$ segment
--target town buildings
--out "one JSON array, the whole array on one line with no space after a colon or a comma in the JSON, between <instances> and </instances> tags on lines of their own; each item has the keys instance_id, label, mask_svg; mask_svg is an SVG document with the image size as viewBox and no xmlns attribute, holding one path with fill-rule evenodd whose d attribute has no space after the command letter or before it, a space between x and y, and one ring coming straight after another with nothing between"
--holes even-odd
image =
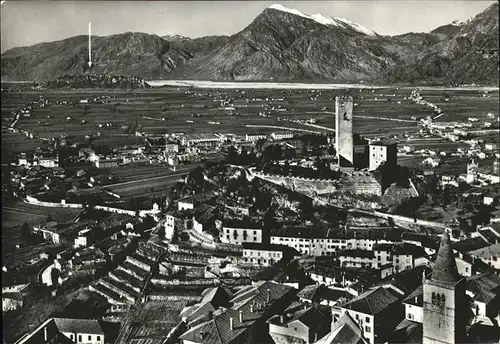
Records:
<instances>
[{"instance_id":1,"label":"town buildings","mask_svg":"<svg viewBox=\"0 0 500 344\"><path fill-rule=\"evenodd\" d=\"M296 289L278 283L262 281L250 286L246 286L238 291L229 302L231 306L227 308L222 308L214 312L207 309L206 318L202 318L193 324L187 323L188 330L179 337L183 344L219 344L242 343L259 343L272 341L269 332L269 327L266 322L272 315L282 313L292 301L296 294Z\"/></svg>"},{"instance_id":2,"label":"town buildings","mask_svg":"<svg viewBox=\"0 0 500 344\"><path fill-rule=\"evenodd\" d=\"M318 305L303 304L296 302L290 305L283 313L283 315L276 315L267 320L269 327L269 333L276 344L287 343L313 343L330 331L331 317L331 310L327 307L322 307Z\"/></svg>"},{"instance_id":3,"label":"town buildings","mask_svg":"<svg viewBox=\"0 0 500 344\"><path fill-rule=\"evenodd\" d=\"M59 318L50 318L38 326L34 331L15 342L15 344L30 344L53 343L66 343L89 344L105 344L105 335L101 325L98 320Z\"/></svg>"}]
</instances>

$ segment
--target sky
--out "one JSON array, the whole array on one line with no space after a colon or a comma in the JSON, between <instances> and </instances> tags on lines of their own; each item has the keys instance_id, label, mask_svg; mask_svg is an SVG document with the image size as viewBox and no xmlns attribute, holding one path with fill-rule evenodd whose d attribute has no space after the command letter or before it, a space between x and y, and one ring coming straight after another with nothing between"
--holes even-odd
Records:
<instances>
[{"instance_id":1,"label":"sky","mask_svg":"<svg viewBox=\"0 0 500 344\"><path fill-rule=\"evenodd\" d=\"M20 46L26 46L42 42L54 41L77 35L88 34L88 22L92 21L92 35L102 36L133 31L160 35L177 34L193 38L210 35L231 35L243 29L268 6L277 3L276 1L35 1L20 1L6 0L1 6L1 52ZM392 35L410 32L427 32L441 25L448 24L455 20L464 21L482 11L495 1L474 0L470 1L418 0L377 0L367 1L357 0L339 1L283 1L279 3L286 7L297 9L306 14L320 13L326 16L345 18L358 23L383 35Z\"/></svg>"}]
</instances>

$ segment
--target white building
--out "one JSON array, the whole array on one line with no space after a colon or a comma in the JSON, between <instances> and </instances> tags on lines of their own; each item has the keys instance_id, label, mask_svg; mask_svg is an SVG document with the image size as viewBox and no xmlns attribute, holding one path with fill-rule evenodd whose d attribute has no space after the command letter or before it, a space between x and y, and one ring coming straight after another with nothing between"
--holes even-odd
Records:
<instances>
[{"instance_id":1,"label":"white building","mask_svg":"<svg viewBox=\"0 0 500 344\"><path fill-rule=\"evenodd\" d=\"M224 223L220 236L221 242L233 244L240 245L244 243L263 243L263 229L260 224L242 220L229 220Z\"/></svg>"},{"instance_id":2,"label":"white building","mask_svg":"<svg viewBox=\"0 0 500 344\"><path fill-rule=\"evenodd\" d=\"M178 209L179 211L183 210L194 209L194 203L195 202L184 199L186 200L178 201Z\"/></svg>"},{"instance_id":3,"label":"white building","mask_svg":"<svg viewBox=\"0 0 500 344\"><path fill-rule=\"evenodd\" d=\"M32 332L23 337L16 342L16 344L28 344L51 343L56 341L61 343L61 339L57 340L60 335L63 335L76 344L105 344L105 334L98 320L62 318L49 318Z\"/></svg>"},{"instance_id":4,"label":"white building","mask_svg":"<svg viewBox=\"0 0 500 344\"><path fill-rule=\"evenodd\" d=\"M244 263L247 263L256 266L260 266L265 267L270 266L284 258L292 259L295 256L300 256L300 253L293 249L287 246L282 245L245 243L243 245L243 254L242 258Z\"/></svg>"},{"instance_id":5,"label":"white building","mask_svg":"<svg viewBox=\"0 0 500 344\"><path fill-rule=\"evenodd\" d=\"M270 135L273 140L278 140L289 139L293 138L293 132L274 132Z\"/></svg>"},{"instance_id":6,"label":"white building","mask_svg":"<svg viewBox=\"0 0 500 344\"><path fill-rule=\"evenodd\" d=\"M245 141L251 142L255 142L259 140L260 139L266 139L268 135L260 133L255 133L257 134L246 134L245 137Z\"/></svg>"},{"instance_id":7,"label":"white building","mask_svg":"<svg viewBox=\"0 0 500 344\"><path fill-rule=\"evenodd\" d=\"M38 163L39 165L47 168L51 168L58 167L59 165L57 159L58 158L53 158L43 157L45 158L40 158L38 159Z\"/></svg>"},{"instance_id":8,"label":"white building","mask_svg":"<svg viewBox=\"0 0 500 344\"><path fill-rule=\"evenodd\" d=\"M481 260L485 263L494 268L500 271L500 244L495 244L486 247L471 251L469 253L470 256Z\"/></svg>"},{"instance_id":9,"label":"white building","mask_svg":"<svg viewBox=\"0 0 500 344\"><path fill-rule=\"evenodd\" d=\"M375 170L383 163L396 167L397 163L397 143L391 142L379 141L381 142L371 142L369 145L369 170L371 171Z\"/></svg>"}]
</instances>

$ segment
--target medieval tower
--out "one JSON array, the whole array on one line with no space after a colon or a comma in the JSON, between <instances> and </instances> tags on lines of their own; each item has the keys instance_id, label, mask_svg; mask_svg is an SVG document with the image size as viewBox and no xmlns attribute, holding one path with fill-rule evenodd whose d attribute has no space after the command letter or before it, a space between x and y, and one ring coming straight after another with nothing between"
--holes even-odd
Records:
<instances>
[{"instance_id":1,"label":"medieval tower","mask_svg":"<svg viewBox=\"0 0 500 344\"><path fill-rule=\"evenodd\" d=\"M353 168L353 134L352 130L353 122L353 100L352 96L344 96L340 97L338 95L335 99L336 129L336 143L337 159L338 159L340 168Z\"/></svg>"},{"instance_id":2,"label":"medieval tower","mask_svg":"<svg viewBox=\"0 0 500 344\"><path fill-rule=\"evenodd\" d=\"M433 268L431 278L424 281L423 288L423 344L446 344L463 343L465 339L465 335L468 312L468 305L466 301L465 284L465 279L460 276L458 272L449 236L446 232L442 239Z\"/></svg>"}]
</instances>

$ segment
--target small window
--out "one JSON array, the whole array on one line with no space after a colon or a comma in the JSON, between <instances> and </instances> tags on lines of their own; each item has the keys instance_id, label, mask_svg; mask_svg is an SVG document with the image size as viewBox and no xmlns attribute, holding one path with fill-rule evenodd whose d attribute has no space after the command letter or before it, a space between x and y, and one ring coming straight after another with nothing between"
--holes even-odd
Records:
<instances>
[{"instance_id":1,"label":"small window","mask_svg":"<svg viewBox=\"0 0 500 344\"><path fill-rule=\"evenodd\" d=\"M88 337L89 342L90 341L92 340L92 336L90 334Z\"/></svg>"},{"instance_id":2,"label":"small window","mask_svg":"<svg viewBox=\"0 0 500 344\"><path fill-rule=\"evenodd\" d=\"M370 333L371 331L371 330L370 326L365 326L365 331L366 333Z\"/></svg>"},{"instance_id":3,"label":"small window","mask_svg":"<svg viewBox=\"0 0 500 344\"><path fill-rule=\"evenodd\" d=\"M81 342L82 342L82 335L79 335L78 337L78 341Z\"/></svg>"},{"instance_id":4,"label":"small window","mask_svg":"<svg viewBox=\"0 0 500 344\"><path fill-rule=\"evenodd\" d=\"M73 339L73 334L70 334L70 339L73 340L74 338Z\"/></svg>"},{"instance_id":5,"label":"small window","mask_svg":"<svg viewBox=\"0 0 500 344\"><path fill-rule=\"evenodd\" d=\"M365 320L368 324L370 321L370 317L366 317Z\"/></svg>"},{"instance_id":6,"label":"small window","mask_svg":"<svg viewBox=\"0 0 500 344\"><path fill-rule=\"evenodd\" d=\"M100 336L98 336L100 335L96 336L97 341L100 341Z\"/></svg>"}]
</instances>

